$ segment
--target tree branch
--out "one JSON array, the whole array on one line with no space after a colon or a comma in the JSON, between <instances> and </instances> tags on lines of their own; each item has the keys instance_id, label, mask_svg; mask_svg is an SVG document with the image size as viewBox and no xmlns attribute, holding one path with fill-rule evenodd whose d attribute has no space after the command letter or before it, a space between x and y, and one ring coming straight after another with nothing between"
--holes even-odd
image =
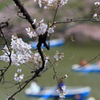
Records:
<instances>
[{"instance_id":1,"label":"tree branch","mask_svg":"<svg viewBox=\"0 0 100 100\"><path fill-rule=\"evenodd\" d=\"M34 30L35 30L36 27L35 24L31 24L33 23L33 21L31 17L27 11L24 7L22 3L21 4L20 0L13 0L20 10L22 13L24 17L25 15L25 19L28 20L28 21L31 25Z\"/></svg>"}]
</instances>

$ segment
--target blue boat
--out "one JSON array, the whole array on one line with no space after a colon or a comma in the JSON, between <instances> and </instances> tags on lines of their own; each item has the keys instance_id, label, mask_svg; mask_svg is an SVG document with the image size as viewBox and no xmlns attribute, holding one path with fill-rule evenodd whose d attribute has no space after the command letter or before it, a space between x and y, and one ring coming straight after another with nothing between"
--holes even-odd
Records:
<instances>
[{"instance_id":1,"label":"blue boat","mask_svg":"<svg viewBox=\"0 0 100 100\"><path fill-rule=\"evenodd\" d=\"M72 70L76 72L84 72L85 73L94 72L98 73L96 72L100 72L100 66L99 68L97 63L93 63L95 64L92 64L86 67L78 65L79 64L75 64L72 66Z\"/></svg>"},{"instance_id":2,"label":"blue boat","mask_svg":"<svg viewBox=\"0 0 100 100\"><path fill-rule=\"evenodd\" d=\"M50 45L50 47L53 47L60 46L64 45L65 41L64 39L54 39L49 41ZM37 43L39 42L35 41L30 43L32 47L33 48L37 48ZM43 44L42 47L44 47ZM48 45L48 40L47 43Z\"/></svg>"},{"instance_id":3,"label":"blue boat","mask_svg":"<svg viewBox=\"0 0 100 100\"><path fill-rule=\"evenodd\" d=\"M36 94L35 94L31 92L30 93L28 89L28 93L26 88L25 93L25 94L30 97L38 97L42 99L42 100L46 100L48 98L54 98L59 97L59 93L56 91L57 87L56 86L52 87L46 87L38 93ZM78 94L82 97L85 98L89 96L91 89L90 87L84 87L78 86L80 87L67 87L67 91L66 89L67 95L66 93L65 98L74 98L74 96Z\"/></svg>"}]
</instances>

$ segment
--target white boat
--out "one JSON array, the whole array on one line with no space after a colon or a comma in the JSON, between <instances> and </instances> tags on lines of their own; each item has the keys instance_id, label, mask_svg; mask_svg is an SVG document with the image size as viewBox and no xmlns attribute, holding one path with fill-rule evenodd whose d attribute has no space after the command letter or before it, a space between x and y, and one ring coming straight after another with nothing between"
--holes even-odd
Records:
<instances>
[{"instance_id":1,"label":"white boat","mask_svg":"<svg viewBox=\"0 0 100 100\"><path fill-rule=\"evenodd\" d=\"M96 73L100 73L100 66L99 68L97 63L93 63L95 64L92 64L86 67L82 66L81 65L81 68L79 64L76 64L72 65L72 70L75 72L81 72L88 73L92 72Z\"/></svg>"},{"instance_id":2,"label":"white boat","mask_svg":"<svg viewBox=\"0 0 100 100\"><path fill-rule=\"evenodd\" d=\"M65 41L64 39L51 39L53 40L47 41L47 45L49 41L49 44L50 42L50 47L60 46L64 45ZM30 43L32 47L33 48L37 48L38 41L34 41ZM44 47L43 45L42 47Z\"/></svg>"},{"instance_id":3,"label":"white boat","mask_svg":"<svg viewBox=\"0 0 100 100\"><path fill-rule=\"evenodd\" d=\"M29 89L28 92L26 88L25 93L25 94L30 97L38 97L43 99L41 100L46 100L48 98L54 98L59 97L59 93L55 90L57 90L57 87L55 86L53 87L46 87L39 92L40 93L35 93L35 94L31 92L31 89L29 93ZM66 93L65 98L74 98L74 96L78 94L82 97L85 98L89 96L91 89L90 87L80 87L82 86L78 87L74 87L70 86L72 87L67 87L67 91L66 89L67 95Z\"/></svg>"}]
</instances>

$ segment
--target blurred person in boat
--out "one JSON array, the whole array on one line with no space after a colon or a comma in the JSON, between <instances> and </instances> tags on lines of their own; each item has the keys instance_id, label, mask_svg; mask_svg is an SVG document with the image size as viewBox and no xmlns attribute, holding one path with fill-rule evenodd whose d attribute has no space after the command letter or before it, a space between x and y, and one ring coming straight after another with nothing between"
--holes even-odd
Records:
<instances>
[{"instance_id":1,"label":"blurred person in boat","mask_svg":"<svg viewBox=\"0 0 100 100\"><path fill-rule=\"evenodd\" d=\"M100 68L100 57L99 60L97 62L97 67Z\"/></svg>"},{"instance_id":2,"label":"blurred person in boat","mask_svg":"<svg viewBox=\"0 0 100 100\"><path fill-rule=\"evenodd\" d=\"M59 79L59 81L57 87L57 91L59 94L60 95L53 100L64 100L65 96L63 95L66 94L66 85L62 79Z\"/></svg>"},{"instance_id":3,"label":"blurred person in boat","mask_svg":"<svg viewBox=\"0 0 100 100\"><path fill-rule=\"evenodd\" d=\"M79 62L79 63L80 66L84 66L86 69L89 65L88 62L83 58L81 58Z\"/></svg>"},{"instance_id":4,"label":"blurred person in boat","mask_svg":"<svg viewBox=\"0 0 100 100\"><path fill-rule=\"evenodd\" d=\"M58 87L59 91L60 92L64 92L65 94L66 90L66 84L65 83L61 78L58 83L57 89Z\"/></svg>"},{"instance_id":5,"label":"blurred person in boat","mask_svg":"<svg viewBox=\"0 0 100 100\"><path fill-rule=\"evenodd\" d=\"M62 78L60 79L59 80L57 87L57 91L59 94L60 99L61 98L65 98L65 96L67 93L66 85L63 80Z\"/></svg>"},{"instance_id":6,"label":"blurred person in boat","mask_svg":"<svg viewBox=\"0 0 100 100\"><path fill-rule=\"evenodd\" d=\"M82 58L79 60L79 64L76 64L72 65L72 68L73 70L81 67L88 68L90 67L90 64L83 58Z\"/></svg>"},{"instance_id":7,"label":"blurred person in boat","mask_svg":"<svg viewBox=\"0 0 100 100\"><path fill-rule=\"evenodd\" d=\"M66 85L62 79L61 78L58 84L58 87L61 87L66 86Z\"/></svg>"},{"instance_id":8,"label":"blurred person in boat","mask_svg":"<svg viewBox=\"0 0 100 100\"><path fill-rule=\"evenodd\" d=\"M82 95L77 94L74 96L74 100L85 100L80 96Z\"/></svg>"},{"instance_id":9,"label":"blurred person in boat","mask_svg":"<svg viewBox=\"0 0 100 100\"><path fill-rule=\"evenodd\" d=\"M37 83L38 82L34 81L29 85L31 86L24 91L28 93L28 94L32 93L33 94L38 94L40 92L41 88Z\"/></svg>"}]
</instances>

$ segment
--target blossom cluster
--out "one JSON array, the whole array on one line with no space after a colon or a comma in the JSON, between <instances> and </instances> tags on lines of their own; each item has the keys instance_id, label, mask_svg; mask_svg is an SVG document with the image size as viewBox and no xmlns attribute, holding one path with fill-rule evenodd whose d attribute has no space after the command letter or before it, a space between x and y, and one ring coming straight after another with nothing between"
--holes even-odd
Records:
<instances>
[{"instance_id":1,"label":"blossom cluster","mask_svg":"<svg viewBox=\"0 0 100 100\"><path fill-rule=\"evenodd\" d=\"M55 5L58 4L61 6L65 5L66 3L67 5L68 0L34 0L34 2L38 1L39 6L41 9L42 5L44 5L44 9L54 8Z\"/></svg>"},{"instance_id":2,"label":"blossom cluster","mask_svg":"<svg viewBox=\"0 0 100 100\"><path fill-rule=\"evenodd\" d=\"M7 93L7 97L6 100L8 100L11 96L10 97ZM12 98L9 100L18 100L16 98Z\"/></svg>"},{"instance_id":3,"label":"blossom cluster","mask_svg":"<svg viewBox=\"0 0 100 100\"><path fill-rule=\"evenodd\" d=\"M35 65L36 66L40 66L42 61L41 58L41 57L37 51L35 53L34 52L30 61L32 61Z\"/></svg>"},{"instance_id":4,"label":"blossom cluster","mask_svg":"<svg viewBox=\"0 0 100 100\"><path fill-rule=\"evenodd\" d=\"M25 64L23 63L31 62L35 64L36 66L37 68L37 66L40 67L42 63L41 57L39 53L37 52L39 51L35 51L34 54L31 50L32 48L30 44L25 43L22 39L12 35L11 42L11 44L9 48L10 48L11 52L11 56L10 59L9 56L10 52L6 44L2 50L4 53L4 54L0 56L0 60L7 62L9 62L10 60L11 57L11 59L11 65L20 66L20 64ZM58 50L54 56L55 59L58 60L63 60L64 54L63 53L59 53ZM48 62L48 60L51 58L47 55L45 55L45 67Z\"/></svg>"},{"instance_id":5,"label":"blossom cluster","mask_svg":"<svg viewBox=\"0 0 100 100\"><path fill-rule=\"evenodd\" d=\"M45 65L45 67L48 62L49 58L49 57L50 56L46 56Z\"/></svg>"},{"instance_id":6,"label":"blossom cluster","mask_svg":"<svg viewBox=\"0 0 100 100\"><path fill-rule=\"evenodd\" d=\"M64 53L59 53L57 50L56 53L54 56L54 59L55 57L56 61L61 60L63 60L64 56Z\"/></svg>"},{"instance_id":7,"label":"blossom cluster","mask_svg":"<svg viewBox=\"0 0 100 100\"><path fill-rule=\"evenodd\" d=\"M97 14L94 14L93 17L96 18L97 18Z\"/></svg>"},{"instance_id":8,"label":"blossom cluster","mask_svg":"<svg viewBox=\"0 0 100 100\"><path fill-rule=\"evenodd\" d=\"M34 19L32 24L35 24L36 26L36 30L30 31L32 30L28 27L27 29L26 27L27 34L28 34L30 38L34 37L45 34L46 30L48 33L48 35L52 33L54 33L54 27L50 27L46 24L44 23L44 19L43 19L38 23L37 24L36 19Z\"/></svg>"},{"instance_id":9,"label":"blossom cluster","mask_svg":"<svg viewBox=\"0 0 100 100\"><path fill-rule=\"evenodd\" d=\"M12 61L11 63L12 65L21 66L19 65L27 62L29 62L32 57L31 54L32 56L31 48L32 48L30 44L25 43L22 39L23 38L17 38L17 37L12 35L11 42L11 44L10 48L12 49L11 54L11 62ZM8 55L10 54L10 50L9 52L7 45L6 47L6 44L2 51L4 52L4 54L0 56L0 60L7 62L9 62L10 60Z\"/></svg>"},{"instance_id":10,"label":"blossom cluster","mask_svg":"<svg viewBox=\"0 0 100 100\"><path fill-rule=\"evenodd\" d=\"M97 7L100 6L100 2L96 2L93 4ZM93 17L96 19L98 19L97 16L98 18L98 14L94 13Z\"/></svg>"},{"instance_id":11,"label":"blossom cluster","mask_svg":"<svg viewBox=\"0 0 100 100\"><path fill-rule=\"evenodd\" d=\"M65 96L67 93L67 91L66 86L62 80L63 79L67 78L68 77L65 73L65 76L61 78L60 79L60 80L58 84L57 92L59 93L59 97L61 98L65 98Z\"/></svg>"},{"instance_id":12,"label":"blossom cluster","mask_svg":"<svg viewBox=\"0 0 100 100\"><path fill-rule=\"evenodd\" d=\"M61 98L65 98L66 93L67 95L66 86L65 85L57 89L58 94L59 92L59 97Z\"/></svg>"},{"instance_id":13,"label":"blossom cluster","mask_svg":"<svg viewBox=\"0 0 100 100\"><path fill-rule=\"evenodd\" d=\"M15 81L21 82L22 79L23 81L24 75L25 74L20 74L22 70L23 69L17 69L17 72L19 73L15 73L14 78Z\"/></svg>"},{"instance_id":14,"label":"blossom cluster","mask_svg":"<svg viewBox=\"0 0 100 100\"><path fill-rule=\"evenodd\" d=\"M94 4L95 6L99 6L100 4L100 2L95 2Z\"/></svg>"},{"instance_id":15,"label":"blossom cluster","mask_svg":"<svg viewBox=\"0 0 100 100\"><path fill-rule=\"evenodd\" d=\"M98 20L98 16L99 18L98 14L94 13L93 18L97 20ZM100 6L100 2L96 2L94 3L95 7L99 7Z\"/></svg>"},{"instance_id":16,"label":"blossom cluster","mask_svg":"<svg viewBox=\"0 0 100 100\"><path fill-rule=\"evenodd\" d=\"M35 65L36 68L40 67L40 66L42 63L41 57L39 53L36 51L35 52L32 56L32 59L29 61L32 61ZM45 54L44 57L45 55L45 67L47 65L49 58L49 56ZM43 49L42 50L43 52ZM36 67L37 66L39 67Z\"/></svg>"},{"instance_id":17,"label":"blossom cluster","mask_svg":"<svg viewBox=\"0 0 100 100\"><path fill-rule=\"evenodd\" d=\"M26 30L28 35L30 38L38 36L37 35L35 31L34 32L30 30L32 29L29 27L24 30Z\"/></svg>"}]
</instances>

